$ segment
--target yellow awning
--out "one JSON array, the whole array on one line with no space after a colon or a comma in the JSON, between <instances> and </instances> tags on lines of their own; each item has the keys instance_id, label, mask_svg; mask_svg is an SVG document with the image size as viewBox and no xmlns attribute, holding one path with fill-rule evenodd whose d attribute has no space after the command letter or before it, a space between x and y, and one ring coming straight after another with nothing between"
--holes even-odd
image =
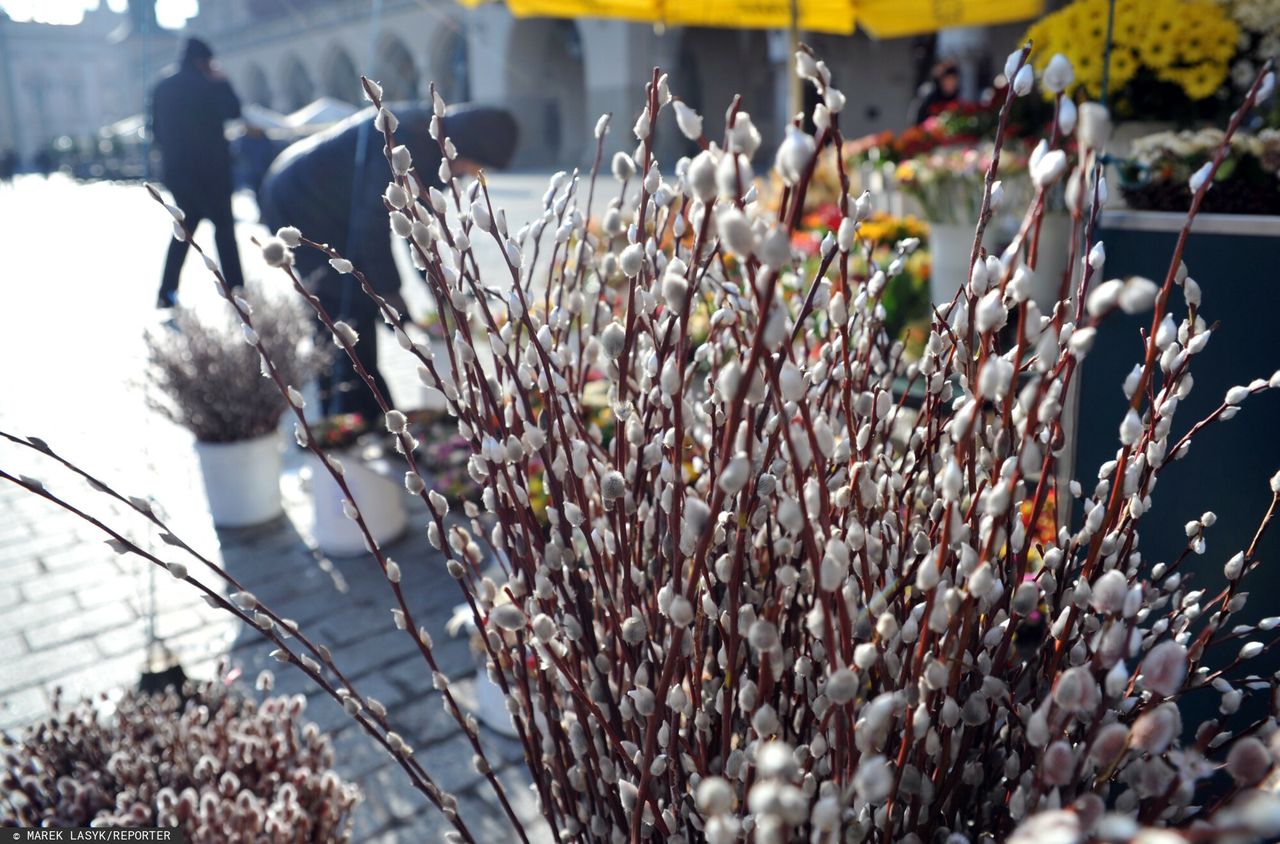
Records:
<instances>
[{"instance_id":1,"label":"yellow awning","mask_svg":"<svg viewBox=\"0 0 1280 844\"><path fill-rule=\"evenodd\" d=\"M789 29L792 24L791 0L669 0L664 21L669 26L690 26L759 29ZM855 26L854 0L797 0L797 28L801 31L847 35L853 33ZM529 0L537 4L543 0Z\"/></svg>"},{"instance_id":2,"label":"yellow awning","mask_svg":"<svg viewBox=\"0 0 1280 844\"><path fill-rule=\"evenodd\" d=\"M597 18L612 18L644 22L657 22L662 20L662 4L657 0L508 0L507 4L513 14L518 17ZM469 5L475 5L477 0L462 0Z\"/></svg>"},{"instance_id":3,"label":"yellow awning","mask_svg":"<svg viewBox=\"0 0 1280 844\"><path fill-rule=\"evenodd\" d=\"M981 25L990 25L1023 21L1043 15L1044 0L854 0L858 25L875 38L885 39L930 33L946 28Z\"/></svg>"},{"instance_id":4,"label":"yellow awning","mask_svg":"<svg viewBox=\"0 0 1280 844\"><path fill-rule=\"evenodd\" d=\"M894 38L937 31L944 28L1005 23L1030 19L1043 14L1045 0L796 0L797 27L799 31L850 35L857 25L876 38ZM792 25L792 0L506 0L511 12L518 17L611 18L683 26L760 29L790 29ZM473 8L490 0L458 0L463 5Z\"/></svg>"}]
</instances>

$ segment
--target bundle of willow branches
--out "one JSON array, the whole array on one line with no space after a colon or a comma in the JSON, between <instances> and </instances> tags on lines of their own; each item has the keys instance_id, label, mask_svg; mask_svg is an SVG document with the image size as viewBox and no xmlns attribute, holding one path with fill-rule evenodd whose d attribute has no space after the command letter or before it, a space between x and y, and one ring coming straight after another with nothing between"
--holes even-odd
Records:
<instances>
[{"instance_id":1,"label":"bundle of willow branches","mask_svg":"<svg viewBox=\"0 0 1280 844\"><path fill-rule=\"evenodd\" d=\"M789 246L818 157L840 147L841 95L824 64L801 50L796 69L817 90L816 137L791 126L773 165L787 188L776 214L756 204L752 169L761 137L735 100L719 144L703 138L701 117L675 98L655 71L633 131L640 147L611 161L619 190L590 226L608 120L598 123L595 168L553 178L542 217L514 231L490 202L486 182L454 179L456 152L433 121L443 160L437 173L418 173L374 82L364 81L395 177L384 193L393 231L406 240L439 309L457 329L443 349L413 342L403 319L342 256L289 227L263 245L264 257L291 277L293 249L324 249L336 271L354 273L473 447L469 468L484 497L460 519L418 473L404 415L378 396L406 462L405 486L430 506L428 533L483 630L492 678L503 688L545 822L559 840L602 842L1128 840L1161 833L1200 840L1252 840L1280 833L1280 799L1259 785L1273 772L1278 744L1273 679L1250 674L1250 660L1272 645L1277 618L1248 628L1230 622L1246 601L1240 582L1257 564L1257 541L1222 561L1231 586L1216 595L1188 588L1178 562L1158 565L1140 555L1140 527L1156 482L1205 426L1235 414L1250 395L1280 385L1280 373L1233 389L1211 416L1175 440L1170 427L1211 331L1181 249L1216 168L1247 111L1270 94L1275 76L1266 68L1227 128L1223 149L1191 180L1195 198L1164 279L1106 279L1104 246L1093 237L1106 191L1100 161L1110 129L1103 107L1063 99L1071 66L1055 59L1044 82L1057 99L1057 119L1030 162L1035 193L1015 240L1001 255L981 254L982 233L1000 196L999 155L1011 97L1007 97L983 194L969 283L937 314L922 356L913 360L884 331L879 297L913 242L860 286L848 273L871 202L847 193L816 270L798 264ZM1096 333L1114 312L1150 314L1113 459L1083 486L1063 476L1064 403ZM354 689L326 651L234 584L228 599L177 564L150 557L277 641L277 654L333 693L452 823L454 839L475 840L453 797L441 791L377 702ZM415 643L522 842L529 839L489 766L474 720L460 709L405 598L415 585L369 536L358 500L346 501L393 596L393 620ZM1045 314L1028 298L1047 191L1063 187L1075 228L1060 302ZM658 115L666 108L703 151L665 171L653 153ZM1184 742L1178 703L1185 693L1211 684L1225 714ZM315 448L300 394L267 357L267 371L295 409L299 442ZM483 278L471 244L492 237L507 257L503 278ZM1016 97L1034 87L1024 48L1005 67ZM306 297L352 360L359 336ZM1188 554L1204 553L1210 513L1188 529ZM1242 647L1221 665L1206 662L1211 647L1237 639ZM1265 697L1262 720L1242 720L1242 699ZM1073 521L1056 502L1078 494L1084 516ZM608 419L584 396L605 384ZM1173 288L1181 286L1187 313L1170 310ZM39 482L6 476L58 502ZM1276 509L1278 477L1259 539ZM252 314L236 305L254 343Z\"/></svg>"}]
</instances>

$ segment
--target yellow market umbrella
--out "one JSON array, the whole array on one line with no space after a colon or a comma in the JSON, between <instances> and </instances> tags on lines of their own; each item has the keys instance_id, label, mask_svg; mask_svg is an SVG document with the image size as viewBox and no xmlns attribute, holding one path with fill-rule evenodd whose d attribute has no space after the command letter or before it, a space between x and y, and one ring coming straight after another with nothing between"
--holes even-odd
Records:
<instances>
[{"instance_id":1,"label":"yellow market umbrella","mask_svg":"<svg viewBox=\"0 0 1280 844\"><path fill-rule=\"evenodd\" d=\"M893 38L926 33L949 27L995 24L1028 19L1043 14L1044 0L507 0L508 7L517 17L611 18L685 26L761 29L794 29L818 33L851 34L858 25L876 38ZM491 0L458 0L464 6L475 7Z\"/></svg>"}]
</instances>

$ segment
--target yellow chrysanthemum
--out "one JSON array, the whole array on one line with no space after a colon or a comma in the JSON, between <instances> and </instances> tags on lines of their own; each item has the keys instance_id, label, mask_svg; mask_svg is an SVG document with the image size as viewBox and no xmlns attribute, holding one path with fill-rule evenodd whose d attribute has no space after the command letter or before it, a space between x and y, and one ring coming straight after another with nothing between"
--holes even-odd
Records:
<instances>
[{"instance_id":1,"label":"yellow chrysanthemum","mask_svg":"<svg viewBox=\"0 0 1280 844\"><path fill-rule=\"evenodd\" d=\"M1231 20L1222 19L1206 27L1205 38L1209 54L1215 62L1225 64L1230 62L1237 52L1240 30Z\"/></svg>"},{"instance_id":2,"label":"yellow chrysanthemum","mask_svg":"<svg viewBox=\"0 0 1280 844\"><path fill-rule=\"evenodd\" d=\"M1088 52L1073 52L1068 56L1073 66L1077 83L1091 92L1096 90L1100 84L1102 64L1100 55Z\"/></svg>"},{"instance_id":3,"label":"yellow chrysanthemum","mask_svg":"<svg viewBox=\"0 0 1280 844\"><path fill-rule=\"evenodd\" d=\"M1149 38L1139 46L1138 54L1143 65L1157 71L1170 67L1175 61L1175 49L1172 39L1161 39Z\"/></svg>"},{"instance_id":4,"label":"yellow chrysanthemum","mask_svg":"<svg viewBox=\"0 0 1280 844\"><path fill-rule=\"evenodd\" d=\"M1139 67L1139 62L1135 53L1131 50L1117 47L1113 49L1109 64L1109 85L1117 87L1124 85L1133 78Z\"/></svg>"},{"instance_id":5,"label":"yellow chrysanthemum","mask_svg":"<svg viewBox=\"0 0 1280 844\"><path fill-rule=\"evenodd\" d=\"M1205 35L1203 28L1193 27L1187 27L1177 40L1177 47L1176 54L1179 61L1190 64L1194 64L1210 57L1209 42Z\"/></svg>"},{"instance_id":6,"label":"yellow chrysanthemum","mask_svg":"<svg viewBox=\"0 0 1280 844\"><path fill-rule=\"evenodd\" d=\"M1116 0L1112 36L1113 49L1108 70L1108 83L1113 89L1125 86L1145 67L1158 77L1180 86L1193 100L1211 95L1210 85L1220 85L1237 50L1238 29L1215 0ZM1071 60L1075 71L1074 90L1083 89L1093 96L1100 95L1106 44L1109 0L1079 0L1033 24L1025 37L1033 42L1032 64L1042 71L1055 53L1063 53Z\"/></svg>"},{"instance_id":7,"label":"yellow chrysanthemum","mask_svg":"<svg viewBox=\"0 0 1280 844\"><path fill-rule=\"evenodd\" d=\"M1054 25L1064 34L1074 34L1079 32L1084 19L1081 6L1069 6L1057 15L1054 16Z\"/></svg>"},{"instance_id":8,"label":"yellow chrysanthemum","mask_svg":"<svg viewBox=\"0 0 1280 844\"><path fill-rule=\"evenodd\" d=\"M1226 76L1225 69L1213 62L1203 62L1187 69L1184 73L1182 87L1190 98L1194 100L1203 99L1213 95L1222 85Z\"/></svg>"},{"instance_id":9,"label":"yellow chrysanthemum","mask_svg":"<svg viewBox=\"0 0 1280 844\"><path fill-rule=\"evenodd\" d=\"M1124 15L1117 14L1113 29L1113 45L1131 48L1137 48L1145 39L1145 30L1143 18L1136 13Z\"/></svg>"}]
</instances>

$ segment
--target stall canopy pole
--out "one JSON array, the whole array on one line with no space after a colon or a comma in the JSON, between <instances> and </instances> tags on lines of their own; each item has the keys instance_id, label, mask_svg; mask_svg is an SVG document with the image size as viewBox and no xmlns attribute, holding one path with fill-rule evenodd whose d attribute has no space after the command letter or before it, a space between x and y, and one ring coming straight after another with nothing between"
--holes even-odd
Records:
<instances>
[{"instance_id":1,"label":"stall canopy pole","mask_svg":"<svg viewBox=\"0 0 1280 844\"><path fill-rule=\"evenodd\" d=\"M361 192L365 189L367 148L371 129L371 121L363 121L358 132L353 173L353 181L349 219L348 235L345 252L349 255L356 254L358 231L356 212L361 206L359 199ZM374 73L374 66L377 59L377 45L380 33L382 0L374 0L371 7L369 37L366 53L365 67L368 74ZM351 296L354 285L352 276L345 276L341 300L341 316L345 318L350 315Z\"/></svg>"}]
</instances>

